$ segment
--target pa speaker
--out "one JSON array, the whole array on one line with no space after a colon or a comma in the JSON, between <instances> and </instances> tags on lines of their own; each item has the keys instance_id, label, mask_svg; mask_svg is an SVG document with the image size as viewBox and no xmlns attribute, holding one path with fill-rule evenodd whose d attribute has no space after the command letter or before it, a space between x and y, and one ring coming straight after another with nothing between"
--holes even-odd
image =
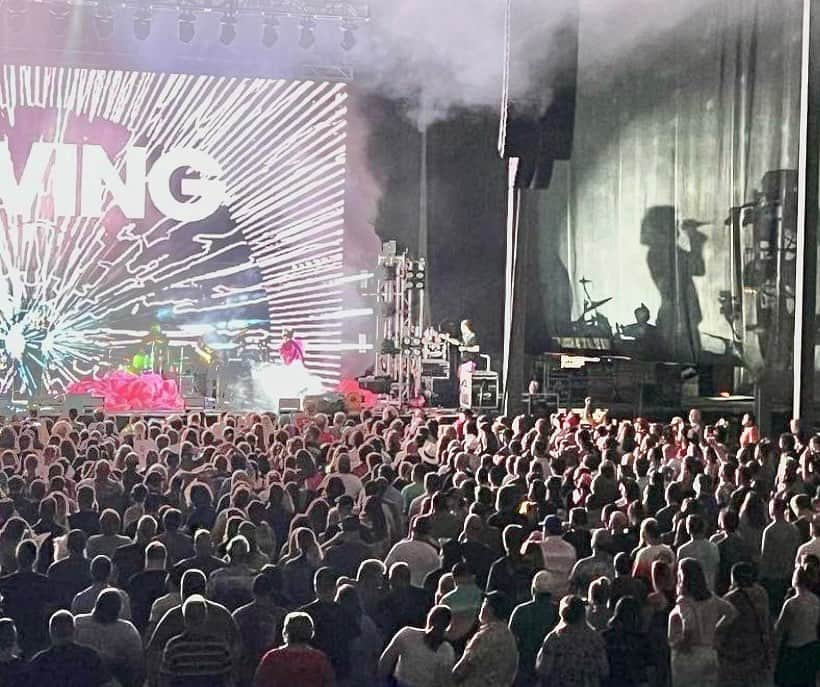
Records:
<instances>
[{"instance_id":1,"label":"pa speaker","mask_svg":"<svg viewBox=\"0 0 820 687\"><path fill-rule=\"evenodd\" d=\"M501 154L504 158L520 158L516 184L517 188L547 188L551 180L554 161L571 159L574 130L578 67L578 47L579 17L578 0L555 0L547 4L540 0L512 0L509 30L510 63L507 111L502 113Z\"/></svg>"}]
</instances>

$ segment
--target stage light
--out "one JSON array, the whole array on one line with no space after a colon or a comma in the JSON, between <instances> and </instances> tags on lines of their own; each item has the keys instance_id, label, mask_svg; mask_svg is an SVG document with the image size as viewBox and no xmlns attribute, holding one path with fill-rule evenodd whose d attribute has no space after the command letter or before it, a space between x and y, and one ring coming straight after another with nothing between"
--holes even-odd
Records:
<instances>
[{"instance_id":1,"label":"stage light","mask_svg":"<svg viewBox=\"0 0 820 687\"><path fill-rule=\"evenodd\" d=\"M272 15L265 15L264 19L262 41L263 46L270 48L276 44L278 40L278 30L279 22L276 16Z\"/></svg>"},{"instance_id":2,"label":"stage light","mask_svg":"<svg viewBox=\"0 0 820 687\"><path fill-rule=\"evenodd\" d=\"M134 36L139 40L146 40L150 34L151 30L152 11L150 5L145 4L136 10L134 15L133 26Z\"/></svg>"},{"instance_id":3,"label":"stage light","mask_svg":"<svg viewBox=\"0 0 820 687\"><path fill-rule=\"evenodd\" d=\"M230 45L235 40L237 33L236 27L237 19L235 14L228 12L223 15L220 24L220 34L219 41L225 45Z\"/></svg>"},{"instance_id":4,"label":"stage light","mask_svg":"<svg viewBox=\"0 0 820 687\"><path fill-rule=\"evenodd\" d=\"M97 5L94 16L94 23L97 34L101 39L107 39L113 34L113 11L108 0L101 0Z\"/></svg>"},{"instance_id":5,"label":"stage light","mask_svg":"<svg viewBox=\"0 0 820 687\"><path fill-rule=\"evenodd\" d=\"M316 26L315 20L311 17L305 17L300 23L301 30L300 34L299 45L304 49L310 49L315 43L315 35L314 30Z\"/></svg>"},{"instance_id":6,"label":"stage light","mask_svg":"<svg viewBox=\"0 0 820 687\"><path fill-rule=\"evenodd\" d=\"M56 35L61 36L66 34L71 13L71 7L69 3L64 0L57 0L56 2L52 2L49 9L50 18L52 29Z\"/></svg>"},{"instance_id":7,"label":"stage light","mask_svg":"<svg viewBox=\"0 0 820 687\"><path fill-rule=\"evenodd\" d=\"M178 24L179 40L184 43L188 44L192 41L195 35L195 26L196 16L190 8L185 9L181 9L178 18Z\"/></svg>"},{"instance_id":8,"label":"stage light","mask_svg":"<svg viewBox=\"0 0 820 687\"><path fill-rule=\"evenodd\" d=\"M354 32L357 27L354 23L348 20L342 21L343 38L340 45L344 50L349 51L353 49L357 44L357 40Z\"/></svg>"}]
</instances>

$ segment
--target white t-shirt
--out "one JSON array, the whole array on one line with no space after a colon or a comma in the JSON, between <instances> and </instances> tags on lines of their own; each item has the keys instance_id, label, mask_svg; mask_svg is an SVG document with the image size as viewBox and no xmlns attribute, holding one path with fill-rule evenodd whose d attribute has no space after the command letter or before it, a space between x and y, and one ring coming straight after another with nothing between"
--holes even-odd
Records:
<instances>
[{"instance_id":1,"label":"white t-shirt","mask_svg":"<svg viewBox=\"0 0 820 687\"><path fill-rule=\"evenodd\" d=\"M398 683L405 687L429 687L449 684L449 679L455 660L455 654L451 645L445 641L434 652L424 641L424 630L418 628L406 627L398 632L392 640L390 648L398 649L398 659L393 674Z\"/></svg>"},{"instance_id":2,"label":"white t-shirt","mask_svg":"<svg viewBox=\"0 0 820 687\"><path fill-rule=\"evenodd\" d=\"M422 541L410 540L403 540L392 547L385 560L385 565L388 570L395 562L404 562L408 564L411 574L411 585L418 587L423 587L424 579L428 573L438 569L440 565L439 553L432 545Z\"/></svg>"}]
</instances>

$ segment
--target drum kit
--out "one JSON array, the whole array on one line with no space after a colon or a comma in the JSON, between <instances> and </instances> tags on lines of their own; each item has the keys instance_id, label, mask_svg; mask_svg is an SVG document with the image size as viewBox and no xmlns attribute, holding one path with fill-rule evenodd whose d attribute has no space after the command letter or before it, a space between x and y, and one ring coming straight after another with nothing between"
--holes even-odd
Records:
<instances>
[{"instance_id":1,"label":"drum kit","mask_svg":"<svg viewBox=\"0 0 820 687\"><path fill-rule=\"evenodd\" d=\"M589 285L593 282L584 277L579 280L584 292L584 306L582 314L573 323L573 335L583 337L610 338L614 335L609 319L598 310L614 299L611 297L595 300L590 296Z\"/></svg>"},{"instance_id":2,"label":"drum kit","mask_svg":"<svg viewBox=\"0 0 820 687\"><path fill-rule=\"evenodd\" d=\"M275 347L271 342L273 337L270 331L248 327L229 334L215 333L204 334L196 338L171 338L155 324L140 341L138 353L122 355L116 367L137 374L159 374L168 379L175 379L183 396L196 395L219 397L224 383L223 378L230 371L230 377L235 378L246 366L248 374L252 364L270 362Z\"/></svg>"}]
</instances>

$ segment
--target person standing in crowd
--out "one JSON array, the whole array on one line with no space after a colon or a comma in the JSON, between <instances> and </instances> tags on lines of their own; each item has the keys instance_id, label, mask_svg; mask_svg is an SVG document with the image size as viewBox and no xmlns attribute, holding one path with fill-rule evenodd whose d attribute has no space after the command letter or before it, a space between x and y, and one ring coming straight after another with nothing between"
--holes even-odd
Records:
<instances>
[{"instance_id":1,"label":"person standing in crowd","mask_svg":"<svg viewBox=\"0 0 820 687\"><path fill-rule=\"evenodd\" d=\"M100 594L91 613L75 616L76 640L78 644L89 647L97 651L109 672L121 687L141 687L144 679L143 643L137 628L130 621L121 619L122 598L116 589L107 589Z\"/></svg>"},{"instance_id":2,"label":"person standing in crowd","mask_svg":"<svg viewBox=\"0 0 820 687\"><path fill-rule=\"evenodd\" d=\"M634 597L626 596L620 599L615 606L613 615L603 633L609 664L609 673L603 683L606 687L643 687L648 684L648 669L651 663L650 651L642 628L641 605Z\"/></svg>"},{"instance_id":3,"label":"person standing in crowd","mask_svg":"<svg viewBox=\"0 0 820 687\"><path fill-rule=\"evenodd\" d=\"M558 622L558 607L550 591L550 580L547 571L540 571L533 577L532 588L532 600L516 606L510 618L509 627L515 638L519 654L519 665L515 683L516 687L530 687L538 682L535 668L537 655L547 634L553 630Z\"/></svg>"},{"instance_id":4,"label":"person standing in crowd","mask_svg":"<svg viewBox=\"0 0 820 687\"><path fill-rule=\"evenodd\" d=\"M186 600L182 606L182 615L184 623L184 631L168 641L163 652L160 672L167 687L200 687L205 684L211 687L229 687L232 681L232 657L230 648L224 640L207 631L208 606L204 598L198 595L193 595Z\"/></svg>"},{"instance_id":5,"label":"person standing in crowd","mask_svg":"<svg viewBox=\"0 0 820 687\"><path fill-rule=\"evenodd\" d=\"M769 610L769 600L765 591L756 581L756 571L754 565L749 563L736 563L731 570L732 585L729 591L723 598L735 607L737 614L733 622L728 624L718 645L719 671L719 687L767 687L771 684L773 669L771 626Z\"/></svg>"},{"instance_id":6,"label":"person standing in crowd","mask_svg":"<svg viewBox=\"0 0 820 687\"><path fill-rule=\"evenodd\" d=\"M397 632L380 657L378 669L379 678L384 681L392 677L399 687L446 687L450 684L452 671L455 661L455 654L453 648L445 638L452 616L450 610L443 606L435 606L429 611L425 628L404 627Z\"/></svg>"},{"instance_id":7,"label":"person standing in crowd","mask_svg":"<svg viewBox=\"0 0 820 687\"><path fill-rule=\"evenodd\" d=\"M777 657L775 680L778 687L814 687L820 665L820 643L818 639L818 628L820 624L820 599L811 589L817 587L817 571L804 567L798 567L794 573L792 584L795 593L786 600L775 626L775 638L774 645Z\"/></svg>"},{"instance_id":8,"label":"person standing in crowd","mask_svg":"<svg viewBox=\"0 0 820 687\"><path fill-rule=\"evenodd\" d=\"M29 665L22 657L18 641L16 628L13 621L9 618L1 618L0 623L0 687L15 687L27 684L27 678L29 671Z\"/></svg>"},{"instance_id":9,"label":"person standing in crowd","mask_svg":"<svg viewBox=\"0 0 820 687\"><path fill-rule=\"evenodd\" d=\"M512 687L518 669L518 653L515 639L507 624L511 610L509 597L500 592L493 592L486 595L479 614L479 629L468 643L461 658L453 668L452 674L454 683L463 687Z\"/></svg>"},{"instance_id":10,"label":"person standing in crowd","mask_svg":"<svg viewBox=\"0 0 820 687\"><path fill-rule=\"evenodd\" d=\"M409 538L395 544L388 553L384 564L389 568L396 562L404 562L409 566L411 573L411 584L416 587L423 587L425 576L437 568L439 564L438 550L429 538L431 534L431 523L429 517L423 516L418 516L413 521Z\"/></svg>"},{"instance_id":11,"label":"person standing in crowd","mask_svg":"<svg viewBox=\"0 0 820 687\"><path fill-rule=\"evenodd\" d=\"M739 614L734 606L713 594L709 589L702 566L696 559L686 558L679 562L677 591L678 595L677 604L670 614L668 635L671 651L672 687L712 687L717 685L718 675L717 634L731 624Z\"/></svg>"},{"instance_id":12,"label":"person standing in crowd","mask_svg":"<svg viewBox=\"0 0 820 687\"><path fill-rule=\"evenodd\" d=\"M335 601L337 576L330 568L323 567L316 572L314 580L315 600L299 609L311 617L313 629L312 645L330 659L336 679L340 682L347 679L351 671L351 643L358 634L354 621L343 607Z\"/></svg>"},{"instance_id":13,"label":"person standing in crowd","mask_svg":"<svg viewBox=\"0 0 820 687\"><path fill-rule=\"evenodd\" d=\"M232 616L238 628L242 653L239 663L239 687L250 687L256 667L268 651L282 644L282 629L286 610L276 603L274 596L274 584L273 575L261 571L254 579L252 591L254 600L233 612Z\"/></svg>"},{"instance_id":14,"label":"person standing in crowd","mask_svg":"<svg viewBox=\"0 0 820 687\"><path fill-rule=\"evenodd\" d=\"M771 616L775 617L779 614L791 583L791 578L798 549L801 542L799 532L795 526L786 520L787 503L785 499L775 496L770 502L769 510L772 521L763 532L759 572L761 583L768 595Z\"/></svg>"},{"instance_id":15,"label":"person standing in crowd","mask_svg":"<svg viewBox=\"0 0 820 687\"><path fill-rule=\"evenodd\" d=\"M254 687L289 687L298 685L302 687L335 687L334 672L328 657L321 651L312 647L310 643L314 636L314 626L310 614L299 612L287 614L284 620L283 630L284 646L273 649L266 653L257 668L253 682Z\"/></svg>"},{"instance_id":16,"label":"person standing in crowd","mask_svg":"<svg viewBox=\"0 0 820 687\"><path fill-rule=\"evenodd\" d=\"M47 620L49 612L57 607L57 601L46 576L34 571L37 554L37 547L33 541L24 540L17 547L17 571L0 578L0 597L2 597L4 615L12 619L16 626L23 655L29 659L38 651L44 648L48 641Z\"/></svg>"},{"instance_id":17,"label":"person standing in crowd","mask_svg":"<svg viewBox=\"0 0 820 687\"><path fill-rule=\"evenodd\" d=\"M75 621L70 612L62 610L54 613L49 620L49 634L51 646L34 656L29 669L28 680L30 685L41 685L51 687L103 687L110 682L111 677L98 653L92 649L77 643L75 633Z\"/></svg>"},{"instance_id":18,"label":"person standing in crowd","mask_svg":"<svg viewBox=\"0 0 820 687\"><path fill-rule=\"evenodd\" d=\"M583 599L575 595L567 595L561 601L559 612L560 622L546 637L536 659L536 672L541 679L542 685L569 687L600 687L609 674L609 663L603 638L586 622L586 612Z\"/></svg>"}]
</instances>

